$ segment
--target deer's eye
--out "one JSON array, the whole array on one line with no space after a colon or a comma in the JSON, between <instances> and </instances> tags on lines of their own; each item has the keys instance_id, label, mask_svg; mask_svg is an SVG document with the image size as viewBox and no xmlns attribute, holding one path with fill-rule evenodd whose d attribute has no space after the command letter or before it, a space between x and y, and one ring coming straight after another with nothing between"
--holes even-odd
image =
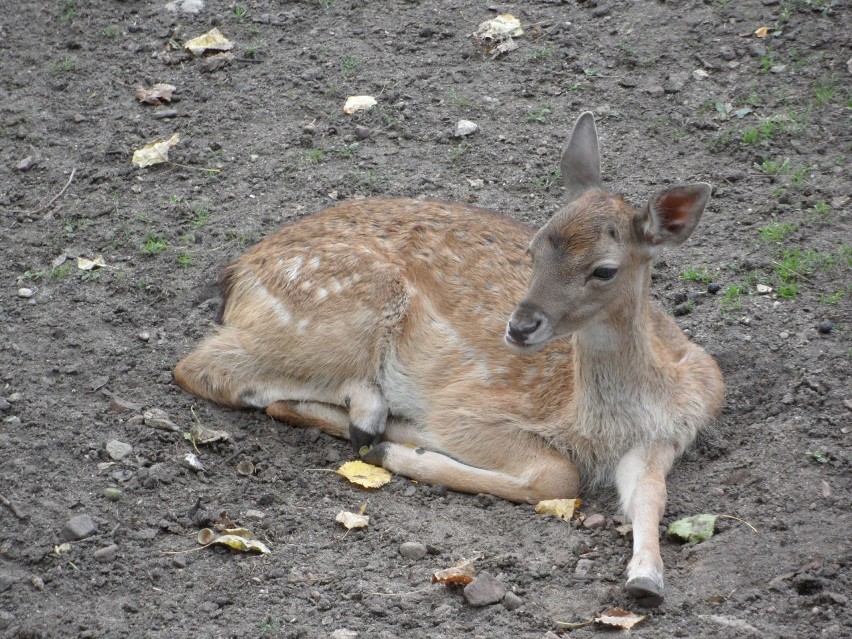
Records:
<instances>
[{"instance_id":1,"label":"deer's eye","mask_svg":"<svg viewBox=\"0 0 852 639\"><path fill-rule=\"evenodd\" d=\"M598 267L593 271L592 275L597 279L606 281L612 279L616 274L618 269L614 267Z\"/></svg>"}]
</instances>

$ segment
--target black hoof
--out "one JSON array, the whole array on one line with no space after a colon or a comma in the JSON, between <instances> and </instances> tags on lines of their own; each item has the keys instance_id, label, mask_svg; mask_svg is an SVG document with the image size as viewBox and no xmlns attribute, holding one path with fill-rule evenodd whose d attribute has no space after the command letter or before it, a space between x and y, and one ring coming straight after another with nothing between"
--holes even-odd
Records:
<instances>
[{"instance_id":1,"label":"black hoof","mask_svg":"<svg viewBox=\"0 0 852 639\"><path fill-rule=\"evenodd\" d=\"M377 466L383 466L386 455L389 447L389 443L385 442L373 446L368 452L361 457L361 460L367 463Z\"/></svg>"},{"instance_id":2,"label":"black hoof","mask_svg":"<svg viewBox=\"0 0 852 639\"><path fill-rule=\"evenodd\" d=\"M353 447L356 452L360 451L365 446L371 446L377 443L380 437L379 435L371 434L352 423L349 424L349 438Z\"/></svg>"},{"instance_id":3,"label":"black hoof","mask_svg":"<svg viewBox=\"0 0 852 639\"><path fill-rule=\"evenodd\" d=\"M646 577L638 577L627 582L625 589L637 602L641 607L659 607L663 602L664 598L662 586L658 584L651 579Z\"/></svg>"}]
</instances>

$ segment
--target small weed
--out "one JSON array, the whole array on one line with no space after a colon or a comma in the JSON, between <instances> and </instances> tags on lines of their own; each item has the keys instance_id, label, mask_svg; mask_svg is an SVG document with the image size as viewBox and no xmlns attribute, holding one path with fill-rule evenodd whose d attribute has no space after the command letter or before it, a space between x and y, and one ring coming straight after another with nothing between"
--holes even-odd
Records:
<instances>
[{"instance_id":1,"label":"small weed","mask_svg":"<svg viewBox=\"0 0 852 639\"><path fill-rule=\"evenodd\" d=\"M449 88L449 98L452 103L458 106L463 107L469 107L470 103L469 99L461 94L458 90L454 88Z\"/></svg>"},{"instance_id":2,"label":"small weed","mask_svg":"<svg viewBox=\"0 0 852 639\"><path fill-rule=\"evenodd\" d=\"M688 268L680 274L680 279L684 281L689 281L707 283L711 282L713 278L704 265L699 268L691 267Z\"/></svg>"},{"instance_id":3,"label":"small weed","mask_svg":"<svg viewBox=\"0 0 852 639\"><path fill-rule=\"evenodd\" d=\"M820 201L815 203L813 207L813 212L817 215L824 219L827 218L830 212L830 205L824 201Z\"/></svg>"},{"instance_id":4,"label":"small weed","mask_svg":"<svg viewBox=\"0 0 852 639\"><path fill-rule=\"evenodd\" d=\"M834 78L822 78L815 83L814 88L814 97L817 105L823 106L831 102L835 97L837 90L836 84Z\"/></svg>"},{"instance_id":5,"label":"small weed","mask_svg":"<svg viewBox=\"0 0 852 639\"><path fill-rule=\"evenodd\" d=\"M775 175L785 173L789 171L789 160L785 159L783 162L769 159L765 159L761 164L755 164L755 168L760 170L767 175Z\"/></svg>"},{"instance_id":6,"label":"small weed","mask_svg":"<svg viewBox=\"0 0 852 639\"><path fill-rule=\"evenodd\" d=\"M797 189L802 187L805 183L807 177L813 167L810 165L805 165L795 170L794 170L791 176L790 183L792 187Z\"/></svg>"},{"instance_id":7,"label":"small weed","mask_svg":"<svg viewBox=\"0 0 852 639\"><path fill-rule=\"evenodd\" d=\"M176 258L177 264L182 267L190 267L195 265L194 257L188 253L180 253Z\"/></svg>"},{"instance_id":8,"label":"small weed","mask_svg":"<svg viewBox=\"0 0 852 639\"><path fill-rule=\"evenodd\" d=\"M633 57L636 53L636 49L630 44L624 40L619 40L617 44L619 48L626 56Z\"/></svg>"},{"instance_id":9,"label":"small weed","mask_svg":"<svg viewBox=\"0 0 852 639\"><path fill-rule=\"evenodd\" d=\"M49 67L52 73L57 74L74 71L76 68L76 59L72 56L64 56L58 63L51 63Z\"/></svg>"},{"instance_id":10,"label":"small weed","mask_svg":"<svg viewBox=\"0 0 852 639\"><path fill-rule=\"evenodd\" d=\"M208 222L211 213L209 205L206 203L200 203L195 208L193 212L193 218L190 225L194 228L201 228Z\"/></svg>"},{"instance_id":11,"label":"small weed","mask_svg":"<svg viewBox=\"0 0 852 639\"><path fill-rule=\"evenodd\" d=\"M551 186L559 184L562 182L562 176L560 167L556 166L552 166L546 176L537 178L535 180L535 186L538 191L548 191Z\"/></svg>"},{"instance_id":12,"label":"small weed","mask_svg":"<svg viewBox=\"0 0 852 639\"><path fill-rule=\"evenodd\" d=\"M787 237L795 231L795 227L791 224L786 222L780 222L778 223L774 223L759 229L760 236L763 241L769 243L775 243L783 241Z\"/></svg>"},{"instance_id":13,"label":"small weed","mask_svg":"<svg viewBox=\"0 0 852 639\"><path fill-rule=\"evenodd\" d=\"M775 64L775 60L771 53L761 56L759 61L760 65L759 71L762 73L769 73Z\"/></svg>"},{"instance_id":14,"label":"small weed","mask_svg":"<svg viewBox=\"0 0 852 639\"><path fill-rule=\"evenodd\" d=\"M325 156L325 152L320 149L311 149L306 151L303 157L303 164L318 164L323 160Z\"/></svg>"},{"instance_id":15,"label":"small weed","mask_svg":"<svg viewBox=\"0 0 852 639\"><path fill-rule=\"evenodd\" d=\"M159 234L152 232L147 232L143 239L143 243L140 248L142 252L148 255L153 255L161 253L167 249L168 245Z\"/></svg>"},{"instance_id":16,"label":"small weed","mask_svg":"<svg viewBox=\"0 0 852 639\"><path fill-rule=\"evenodd\" d=\"M730 310L737 310L742 307L741 296L745 293L742 287L736 284L732 284L727 287L722 297L722 306Z\"/></svg>"},{"instance_id":17,"label":"small weed","mask_svg":"<svg viewBox=\"0 0 852 639\"><path fill-rule=\"evenodd\" d=\"M541 107L527 111L525 117L526 123L544 123L548 115L552 114L552 107L550 103L548 103Z\"/></svg>"},{"instance_id":18,"label":"small weed","mask_svg":"<svg viewBox=\"0 0 852 639\"><path fill-rule=\"evenodd\" d=\"M750 145L755 144L760 140L760 132L757 128L749 127L744 129L742 133L742 143L746 145Z\"/></svg>"},{"instance_id":19,"label":"small weed","mask_svg":"<svg viewBox=\"0 0 852 639\"><path fill-rule=\"evenodd\" d=\"M810 460L823 464L827 464L830 460L828 455L826 451L820 450L816 450L812 451L807 451L807 455Z\"/></svg>"},{"instance_id":20,"label":"small weed","mask_svg":"<svg viewBox=\"0 0 852 639\"><path fill-rule=\"evenodd\" d=\"M71 271L72 267L71 263L64 263L60 265L53 268L50 273L50 277L61 281L67 278Z\"/></svg>"},{"instance_id":21,"label":"small weed","mask_svg":"<svg viewBox=\"0 0 852 639\"><path fill-rule=\"evenodd\" d=\"M100 270L94 269L96 270L85 271L81 273L80 277L80 281L85 282L96 282L100 280L101 274Z\"/></svg>"},{"instance_id":22,"label":"small weed","mask_svg":"<svg viewBox=\"0 0 852 639\"><path fill-rule=\"evenodd\" d=\"M551 57L554 51L554 46L549 45L542 48L531 50L526 56L528 60L539 61L547 60Z\"/></svg>"},{"instance_id":23,"label":"small weed","mask_svg":"<svg viewBox=\"0 0 852 639\"><path fill-rule=\"evenodd\" d=\"M77 15L77 11L74 0L66 0L61 6L59 10L59 21L68 23L72 22Z\"/></svg>"},{"instance_id":24,"label":"small weed","mask_svg":"<svg viewBox=\"0 0 852 639\"><path fill-rule=\"evenodd\" d=\"M359 60L353 56L347 56L342 59L340 66L340 75L347 78L354 76L357 72L360 66Z\"/></svg>"},{"instance_id":25,"label":"small weed","mask_svg":"<svg viewBox=\"0 0 852 639\"><path fill-rule=\"evenodd\" d=\"M457 162L470 148L470 144L466 142L462 142L455 148L448 151L447 155L448 159L452 162Z\"/></svg>"},{"instance_id":26,"label":"small weed","mask_svg":"<svg viewBox=\"0 0 852 639\"><path fill-rule=\"evenodd\" d=\"M786 23L789 21L791 12L789 4L785 3L779 15L778 19L780 23Z\"/></svg>"},{"instance_id":27,"label":"small weed","mask_svg":"<svg viewBox=\"0 0 852 639\"><path fill-rule=\"evenodd\" d=\"M569 92L580 91L587 89L589 85L586 83L573 82L575 83L570 83L565 87Z\"/></svg>"},{"instance_id":28,"label":"small weed","mask_svg":"<svg viewBox=\"0 0 852 639\"><path fill-rule=\"evenodd\" d=\"M104 38L109 39L113 39L118 35L119 31L116 26L107 26L100 31L100 35Z\"/></svg>"},{"instance_id":29,"label":"small weed","mask_svg":"<svg viewBox=\"0 0 852 639\"><path fill-rule=\"evenodd\" d=\"M260 623L260 628L261 632L265 633L270 632L274 632L277 630L278 626L277 622L270 616L268 616Z\"/></svg>"},{"instance_id":30,"label":"small weed","mask_svg":"<svg viewBox=\"0 0 852 639\"><path fill-rule=\"evenodd\" d=\"M44 270L34 271L30 271L28 270L18 277L18 282L25 281L36 281L40 280L44 277L46 273Z\"/></svg>"},{"instance_id":31,"label":"small weed","mask_svg":"<svg viewBox=\"0 0 852 639\"><path fill-rule=\"evenodd\" d=\"M346 159L350 159L354 157L355 151L360 145L356 142L352 143L336 150L336 154L339 158Z\"/></svg>"},{"instance_id":32,"label":"small weed","mask_svg":"<svg viewBox=\"0 0 852 639\"><path fill-rule=\"evenodd\" d=\"M835 293L821 296L820 299L820 303L824 304L829 305L837 304L842 299L844 295L844 291L838 289Z\"/></svg>"},{"instance_id":33,"label":"small weed","mask_svg":"<svg viewBox=\"0 0 852 639\"><path fill-rule=\"evenodd\" d=\"M243 6L239 5L234 5L234 9L233 9L235 17L239 20L242 20L250 15L247 8Z\"/></svg>"},{"instance_id":34,"label":"small weed","mask_svg":"<svg viewBox=\"0 0 852 639\"><path fill-rule=\"evenodd\" d=\"M759 125L759 131L762 139L770 140L780 127L780 123L770 118L768 118L761 121Z\"/></svg>"}]
</instances>

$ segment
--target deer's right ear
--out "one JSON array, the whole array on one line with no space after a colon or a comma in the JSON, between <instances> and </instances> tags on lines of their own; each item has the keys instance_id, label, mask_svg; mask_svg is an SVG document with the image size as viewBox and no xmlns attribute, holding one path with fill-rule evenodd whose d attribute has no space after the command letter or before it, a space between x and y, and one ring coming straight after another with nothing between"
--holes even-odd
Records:
<instances>
[{"instance_id":1,"label":"deer's right ear","mask_svg":"<svg viewBox=\"0 0 852 639\"><path fill-rule=\"evenodd\" d=\"M575 124L569 141L563 152L561 160L561 170L563 181L567 194L567 202L571 202L588 190L601 188L600 154L596 129L592 112L585 112L580 116Z\"/></svg>"}]
</instances>

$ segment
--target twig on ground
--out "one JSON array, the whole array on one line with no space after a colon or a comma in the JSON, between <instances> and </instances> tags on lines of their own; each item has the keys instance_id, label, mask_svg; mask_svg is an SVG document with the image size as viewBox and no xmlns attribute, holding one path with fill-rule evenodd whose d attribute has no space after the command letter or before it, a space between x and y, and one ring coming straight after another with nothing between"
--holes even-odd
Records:
<instances>
[{"instance_id":1,"label":"twig on ground","mask_svg":"<svg viewBox=\"0 0 852 639\"><path fill-rule=\"evenodd\" d=\"M6 211L9 213L35 215L51 207L64 193L70 185L74 178L76 171L76 167L72 168L71 173L64 187L48 202L44 205L32 210L23 210L25 209L12 210Z\"/></svg>"},{"instance_id":2,"label":"twig on ground","mask_svg":"<svg viewBox=\"0 0 852 639\"><path fill-rule=\"evenodd\" d=\"M27 519L28 517L27 513L19 509L17 505L8 500L4 495L0 495L0 503L5 506L8 507L17 518L23 520Z\"/></svg>"}]
</instances>

